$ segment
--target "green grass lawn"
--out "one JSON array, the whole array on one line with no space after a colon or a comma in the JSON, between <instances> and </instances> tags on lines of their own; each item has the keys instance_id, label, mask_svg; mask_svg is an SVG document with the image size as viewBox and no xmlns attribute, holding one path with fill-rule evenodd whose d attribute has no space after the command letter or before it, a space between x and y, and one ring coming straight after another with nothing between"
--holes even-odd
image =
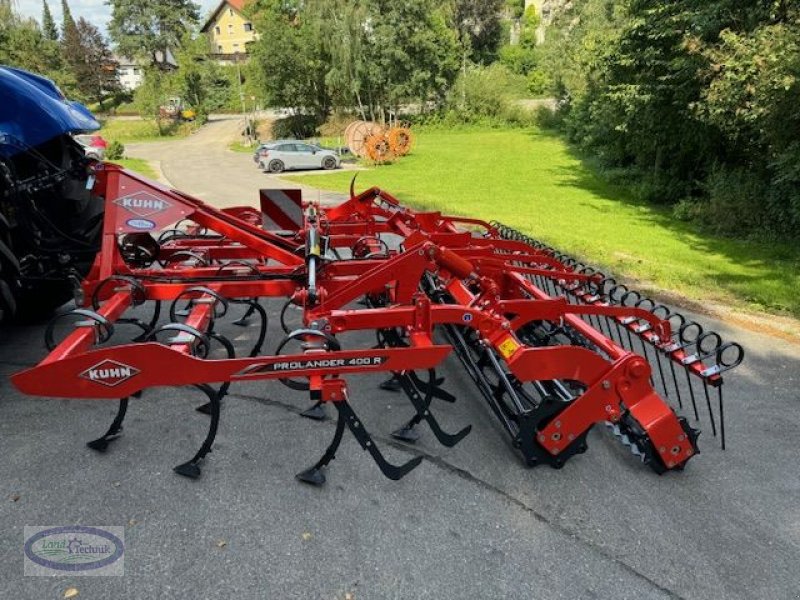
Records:
<instances>
[{"instance_id":1,"label":"green grass lawn","mask_svg":"<svg viewBox=\"0 0 800 600\"><path fill-rule=\"evenodd\" d=\"M787 245L762 244L709 236L691 225L673 220L668 211L637 202L623 189L610 185L574 156L558 137L539 130L485 130L467 129L459 131L418 130L415 152L392 165L374 168L359 174L357 189L378 185L416 208L501 221L607 272L636 282L642 289L667 291L698 302L715 301L741 307L787 312L800 317L800 248ZM330 190L347 191L352 173L340 172L329 175L316 175L305 183ZM293 176L293 180L302 181L304 176Z\"/></svg>"},{"instance_id":2,"label":"green grass lawn","mask_svg":"<svg viewBox=\"0 0 800 600\"><path fill-rule=\"evenodd\" d=\"M99 133L110 142L115 140L124 144L132 142L153 141L172 139L176 137L186 137L200 126L193 123L171 123L163 126L163 135L160 134L157 123L152 120L126 119L110 119L102 121L102 128Z\"/></svg>"},{"instance_id":3,"label":"green grass lawn","mask_svg":"<svg viewBox=\"0 0 800 600\"><path fill-rule=\"evenodd\" d=\"M228 147L229 150L240 153L253 154L259 143L254 143L248 146L243 143L239 141L235 141L230 143Z\"/></svg>"},{"instance_id":4,"label":"green grass lawn","mask_svg":"<svg viewBox=\"0 0 800 600\"><path fill-rule=\"evenodd\" d=\"M149 162L143 159L133 158L128 158L124 159L109 161L118 164L130 170L138 173L150 179L157 180L158 176L156 172L150 164Z\"/></svg>"}]
</instances>

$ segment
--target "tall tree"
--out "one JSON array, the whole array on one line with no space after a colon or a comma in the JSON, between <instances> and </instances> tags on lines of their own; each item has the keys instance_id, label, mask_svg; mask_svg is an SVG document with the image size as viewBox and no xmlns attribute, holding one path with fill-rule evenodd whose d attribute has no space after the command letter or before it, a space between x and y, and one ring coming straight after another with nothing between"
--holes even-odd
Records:
<instances>
[{"instance_id":1,"label":"tall tree","mask_svg":"<svg viewBox=\"0 0 800 600\"><path fill-rule=\"evenodd\" d=\"M70 8L66 0L62 0L63 21L62 28L61 42L64 60L68 68L76 75L76 79L79 79L79 73L84 60L84 50L81 43L81 39L74 19L72 16Z\"/></svg>"},{"instance_id":2,"label":"tall tree","mask_svg":"<svg viewBox=\"0 0 800 600\"><path fill-rule=\"evenodd\" d=\"M502 39L502 14L505 4L505 0L453 0L453 25L458 33L462 46L468 50L471 59L476 62L485 63L491 62L496 58Z\"/></svg>"},{"instance_id":3,"label":"tall tree","mask_svg":"<svg viewBox=\"0 0 800 600\"><path fill-rule=\"evenodd\" d=\"M59 35L57 26L49 8L47 0L43 0L42 29L45 37L52 41L58 41Z\"/></svg>"},{"instance_id":4,"label":"tall tree","mask_svg":"<svg viewBox=\"0 0 800 600\"><path fill-rule=\"evenodd\" d=\"M119 89L116 71L116 66L112 53L99 29L84 18L80 18L76 26L82 52L82 60L74 66L78 87L85 98L103 103L104 96Z\"/></svg>"},{"instance_id":5,"label":"tall tree","mask_svg":"<svg viewBox=\"0 0 800 600\"><path fill-rule=\"evenodd\" d=\"M109 35L116 45L119 52L128 56L148 59L153 65L164 67L167 62L169 52L179 47L184 36L199 19L199 6L190 0L108 0L112 10L112 17L109 27Z\"/></svg>"},{"instance_id":6,"label":"tall tree","mask_svg":"<svg viewBox=\"0 0 800 600\"><path fill-rule=\"evenodd\" d=\"M8 3L0 0L0 64L5 64L21 68L44 75L54 80L69 97L80 98L76 93L74 75L65 67L59 43L46 38L35 20L21 18Z\"/></svg>"}]
</instances>

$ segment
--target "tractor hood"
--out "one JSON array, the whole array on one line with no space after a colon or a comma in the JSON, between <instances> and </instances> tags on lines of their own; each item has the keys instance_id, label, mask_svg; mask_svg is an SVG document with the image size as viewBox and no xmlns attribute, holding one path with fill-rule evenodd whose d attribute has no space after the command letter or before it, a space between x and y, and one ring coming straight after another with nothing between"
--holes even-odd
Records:
<instances>
[{"instance_id":1,"label":"tractor hood","mask_svg":"<svg viewBox=\"0 0 800 600\"><path fill-rule=\"evenodd\" d=\"M99 129L100 125L88 109L79 103L68 101L53 82L43 77L15 68L0 66L0 156L11 156L27 148L36 146L64 134L89 132Z\"/></svg>"}]
</instances>

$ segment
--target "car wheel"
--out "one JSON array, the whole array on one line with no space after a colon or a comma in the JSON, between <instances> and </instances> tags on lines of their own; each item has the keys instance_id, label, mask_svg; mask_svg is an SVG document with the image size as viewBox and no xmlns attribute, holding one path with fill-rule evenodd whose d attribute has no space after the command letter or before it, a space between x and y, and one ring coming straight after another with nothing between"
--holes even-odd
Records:
<instances>
[{"instance_id":1,"label":"car wheel","mask_svg":"<svg viewBox=\"0 0 800 600\"><path fill-rule=\"evenodd\" d=\"M270 173L282 173L285 169L285 164L281 161L276 159L269 162L268 169Z\"/></svg>"},{"instance_id":2,"label":"car wheel","mask_svg":"<svg viewBox=\"0 0 800 600\"><path fill-rule=\"evenodd\" d=\"M337 166L337 162L335 158L331 156L323 158L322 164L322 168L326 170L334 170Z\"/></svg>"}]
</instances>

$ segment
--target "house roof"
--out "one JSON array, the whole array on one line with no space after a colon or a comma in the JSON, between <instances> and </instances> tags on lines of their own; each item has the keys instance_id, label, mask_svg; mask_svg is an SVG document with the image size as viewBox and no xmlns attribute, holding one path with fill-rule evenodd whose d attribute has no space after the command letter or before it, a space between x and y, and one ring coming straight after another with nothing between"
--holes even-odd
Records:
<instances>
[{"instance_id":1,"label":"house roof","mask_svg":"<svg viewBox=\"0 0 800 600\"><path fill-rule=\"evenodd\" d=\"M222 0L206 21L201 29L201 32L206 32L211 25L216 19L217 15L227 6L231 7L238 12L242 14L247 0Z\"/></svg>"}]
</instances>

